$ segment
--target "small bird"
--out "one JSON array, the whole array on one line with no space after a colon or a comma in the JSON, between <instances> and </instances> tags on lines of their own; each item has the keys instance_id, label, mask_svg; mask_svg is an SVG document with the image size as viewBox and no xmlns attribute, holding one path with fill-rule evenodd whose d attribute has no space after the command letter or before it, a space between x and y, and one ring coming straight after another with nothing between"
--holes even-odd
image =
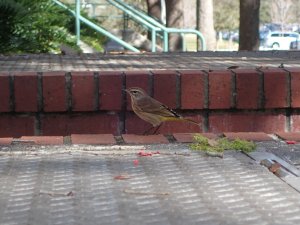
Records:
<instances>
[{"instance_id":1,"label":"small bird","mask_svg":"<svg viewBox=\"0 0 300 225\"><path fill-rule=\"evenodd\" d=\"M158 130L162 123L166 121L180 121L192 123L198 126L201 125L196 122L192 120L183 117L179 115L174 111L170 109L162 103L151 97L142 89L138 87L134 87L124 90L130 95L132 108L136 115L142 119L143 120L152 124L156 129L154 133ZM144 134L148 132L151 128L144 133Z\"/></svg>"}]
</instances>

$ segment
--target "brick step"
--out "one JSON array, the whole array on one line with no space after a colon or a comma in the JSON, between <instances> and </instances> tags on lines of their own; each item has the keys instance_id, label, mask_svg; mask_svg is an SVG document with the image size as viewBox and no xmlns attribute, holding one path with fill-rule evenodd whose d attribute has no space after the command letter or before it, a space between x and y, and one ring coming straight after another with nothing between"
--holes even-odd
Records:
<instances>
[{"instance_id":1,"label":"brick step","mask_svg":"<svg viewBox=\"0 0 300 225\"><path fill-rule=\"evenodd\" d=\"M196 133L173 133L175 134L164 135L160 134L156 135L151 135L143 136L141 135L127 134L120 136L115 136L111 134L74 134L70 136L23 136L19 138L8 137L4 138L0 138L0 146L15 144L42 145L84 144L91 145L121 145L132 144L136 145L141 144L157 144L180 143L189 143L193 142L193 137ZM238 138L240 139L258 142L263 141L287 141L287 144L294 143L300 141L300 132L280 132L273 134L269 134L261 132L229 132L220 134L210 133L201 133L201 135L209 138L226 137L230 139L234 139Z\"/></svg>"}]
</instances>

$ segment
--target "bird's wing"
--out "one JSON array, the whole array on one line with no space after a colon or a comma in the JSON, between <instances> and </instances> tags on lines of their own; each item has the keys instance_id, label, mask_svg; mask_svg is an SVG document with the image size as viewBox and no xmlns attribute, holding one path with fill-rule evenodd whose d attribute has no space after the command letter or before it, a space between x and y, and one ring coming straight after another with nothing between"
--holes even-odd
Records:
<instances>
[{"instance_id":1,"label":"bird's wing","mask_svg":"<svg viewBox=\"0 0 300 225\"><path fill-rule=\"evenodd\" d=\"M140 110L144 112L151 113L162 116L167 117L181 117L181 116L158 101L152 98L147 96L147 97L139 99L139 100L136 105Z\"/></svg>"}]
</instances>

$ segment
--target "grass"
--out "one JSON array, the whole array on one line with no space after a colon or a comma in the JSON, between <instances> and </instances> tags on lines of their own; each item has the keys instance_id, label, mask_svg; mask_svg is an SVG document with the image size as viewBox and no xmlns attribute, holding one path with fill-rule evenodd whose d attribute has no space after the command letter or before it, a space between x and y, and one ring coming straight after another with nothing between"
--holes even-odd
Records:
<instances>
[{"instance_id":1,"label":"grass","mask_svg":"<svg viewBox=\"0 0 300 225\"><path fill-rule=\"evenodd\" d=\"M213 139L209 139L201 135L197 134L194 137L195 143L190 144L190 148L193 150L198 150L203 151L207 153L214 154L218 155L216 156L222 155L225 150L234 150L241 151L247 153L254 151L256 147L256 146L255 142L238 139L230 140L226 138L222 138L214 140Z\"/></svg>"}]
</instances>

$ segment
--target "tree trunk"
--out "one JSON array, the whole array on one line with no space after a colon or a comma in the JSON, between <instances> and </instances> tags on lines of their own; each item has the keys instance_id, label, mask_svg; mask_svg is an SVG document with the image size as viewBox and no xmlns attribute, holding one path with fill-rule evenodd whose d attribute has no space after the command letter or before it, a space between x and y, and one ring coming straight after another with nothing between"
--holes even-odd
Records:
<instances>
[{"instance_id":1,"label":"tree trunk","mask_svg":"<svg viewBox=\"0 0 300 225\"><path fill-rule=\"evenodd\" d=\"M161 7L160 0L146 0L147 4L147 9L148 15L149 15L158 19L162 18L161 17ZM151 40L152 36L151 31L148 31L148 35L147 35L149 40ZM157 39L157 44L161 43L160 39Z\"/></svg>"},{"instance_id":2,"label":"tree trunk","mask_svg":"<svg viewBox=\"0 0 300 225\"><path fill-rule=\"evenodd\" d=\"M149 15L157 18L160 19L161 15L161 7L160 0L147 0L147 5L148 13Z\"/></svg>"},{"instance_id":3,"label":"tree trunk","mask_svg":"<svg viewBox=\"0 0 300 225\"><path fill-rule=\"evenodd\" d=\"M166 0L166 9L167 25L168 27L181 28L183 27L183 0ZM169 50L172 51L181 50L182 48L182 39L179 34L170 34L169 37Z\"/></svg>"},{"instance_id":4,"label":"tree trunk","mask_svg":"<svg viewBox=\"0 0 300 225\"><path fill-rule=\"evenodd\" d=\"M260 0L240 0L240 18L239 39L239 50L247 50L249 51L254 50L258 50L259 48L259 16Z\"/></svg>"},{"instance_id":5,"label":"tree trunk","mask_svg":"<svg viewBox=\"0 0 300 225\"><path fill-rule=\"evenodd\" d=\"M216 48L216 35L214 27L213 10L213 0L200 0L200 4L198 4L199 8L200 15L199 16L199 29L205 38L207 50L215 50Z\"/></svg>"}]
</instances>

